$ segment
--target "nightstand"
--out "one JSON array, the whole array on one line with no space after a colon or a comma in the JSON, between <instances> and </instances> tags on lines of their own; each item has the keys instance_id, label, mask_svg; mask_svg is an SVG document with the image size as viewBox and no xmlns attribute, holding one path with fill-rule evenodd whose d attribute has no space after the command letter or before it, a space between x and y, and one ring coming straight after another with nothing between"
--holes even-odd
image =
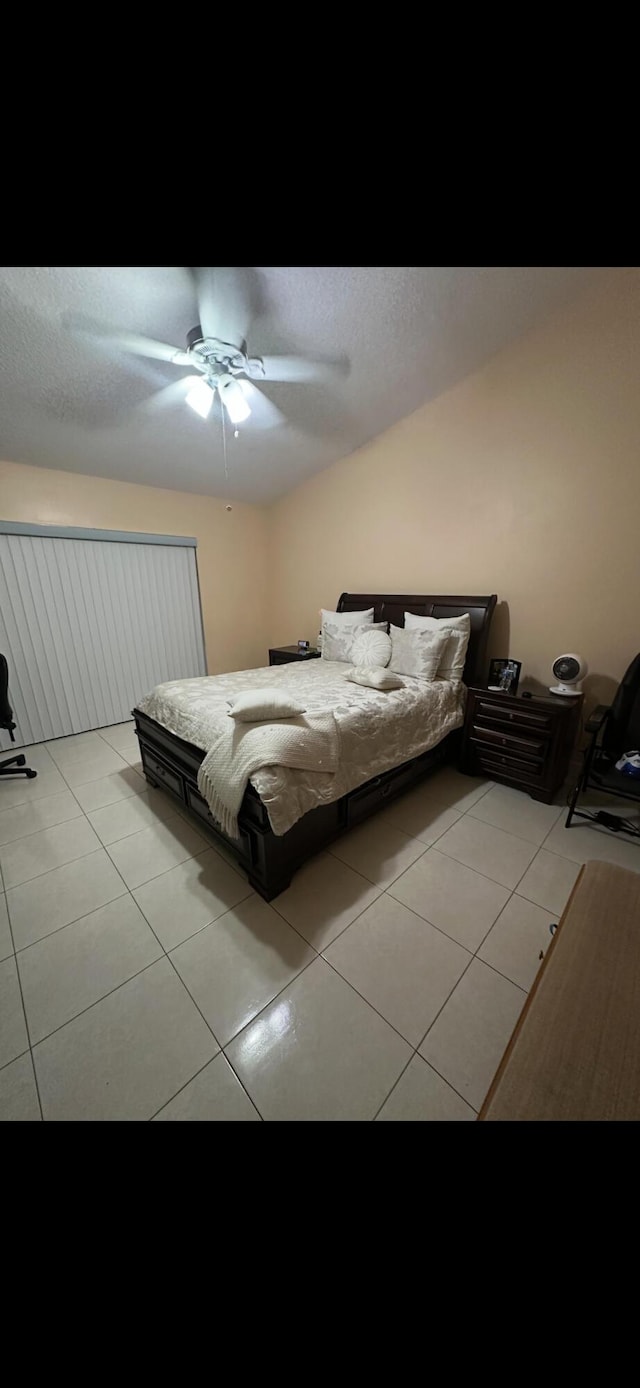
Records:
<instances>
[{"instance_id":1,"label":"nightstand","mask_svg":"<svg viewBox=\"0 0 640 1388\"><path fill-rule=\"evenodd\" d=\"M521 696L496 693L480 686L469 688L459 769L467 774L482 775L528 792L532 798L550 804L566 778L571 755L578 731L583 697L539 696L525 699Z\"/></svg>"},{"instance_id":2,"label":"nightstand","mask_svg":"<svg viewBox=\"0 0 640 1388\"><path fill-rule=\"evenodd\" d=\"M280 664L300 661L304 661L320 657L321 652L314 648L302 651L296 646L291 645L278 648L271 648L269 651L269 663L271 666Z\"/></svg>"}]
</instances>

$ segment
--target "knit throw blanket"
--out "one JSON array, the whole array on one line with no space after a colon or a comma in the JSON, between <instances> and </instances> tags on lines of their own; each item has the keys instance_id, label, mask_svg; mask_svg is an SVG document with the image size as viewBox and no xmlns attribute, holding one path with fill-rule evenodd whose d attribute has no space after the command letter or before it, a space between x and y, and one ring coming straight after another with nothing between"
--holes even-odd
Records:
<instances>
[{"instance_id":1,"label":"knit throw blanket","mask_svg":"<svg viewBox=\"0 0 640 1388\"><path fill-rule=\"evenodd\" d=\"M266 766L277 765L307 770L336 773L339 761L339 732L333 713L328 711L272 722L242 723L229 716L223 720L198 772L198 789L208 805L212 815L229 837L238 838L238 814L249 778L256 771Z\"/></svg>"}]
</instances>

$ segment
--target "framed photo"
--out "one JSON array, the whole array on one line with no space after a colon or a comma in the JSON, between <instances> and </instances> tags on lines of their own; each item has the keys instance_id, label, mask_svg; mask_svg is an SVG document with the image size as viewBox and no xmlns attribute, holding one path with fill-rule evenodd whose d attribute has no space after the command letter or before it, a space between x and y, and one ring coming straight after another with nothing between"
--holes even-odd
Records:
<instances>
[{"instance_id":1,"label":"framed photo","mask_svg":"<svg viewBox=\"0 0 640 1388\"><path fill-rule=\"evenodd\" d=\"M516 694L522 666L520 662L507 658L496 658L490 661L488 681L488 687L512 695Z\"/></svg>"}]
</instances>

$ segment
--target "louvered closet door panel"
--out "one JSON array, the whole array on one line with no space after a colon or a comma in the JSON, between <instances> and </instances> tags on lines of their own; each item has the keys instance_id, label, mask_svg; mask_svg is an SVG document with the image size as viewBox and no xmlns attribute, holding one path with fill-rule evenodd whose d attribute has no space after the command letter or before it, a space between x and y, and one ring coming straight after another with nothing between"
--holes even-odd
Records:
<instances>
[{"instance_id":1,"label":"louvered closet door panel","mask_svg":"<svg viewBox=\"0 0 640 1388\"><path fill-rule=\"evenodd\" d=\"M23 745L124 721L139 698L160 682L206 674L194 547L185 546L0 534L0 651L6 655L9 667L9 693L16 724L16 745ZM0 733L1 749L11 746L8 734Z\"/></svg>"}]
</instances>

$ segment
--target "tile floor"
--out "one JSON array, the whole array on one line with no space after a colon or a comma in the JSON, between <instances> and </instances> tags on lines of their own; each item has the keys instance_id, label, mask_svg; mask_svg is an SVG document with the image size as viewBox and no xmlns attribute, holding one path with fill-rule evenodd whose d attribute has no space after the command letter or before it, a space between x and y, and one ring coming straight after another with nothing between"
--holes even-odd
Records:
<instances>
[{"instance_id":1,"label":"tile floor","mask_svg":"<svg viewBox=\"0 0 640 1388\"><path fill-rule=\"evenodd\" d=\"M245 877L168 796L145 785L132 723L36 746L28 754L38 778L0 781L0 1119L232 1120L303 1119L459 1120L475 1118L550 940L549 923L559 917L583 861L599 856L640 871L640 846L582 824L565 831L563 804L542 806L521 793L445 769L311 861L269 906L251 890Z\"/></svg>"}]
</instances>

